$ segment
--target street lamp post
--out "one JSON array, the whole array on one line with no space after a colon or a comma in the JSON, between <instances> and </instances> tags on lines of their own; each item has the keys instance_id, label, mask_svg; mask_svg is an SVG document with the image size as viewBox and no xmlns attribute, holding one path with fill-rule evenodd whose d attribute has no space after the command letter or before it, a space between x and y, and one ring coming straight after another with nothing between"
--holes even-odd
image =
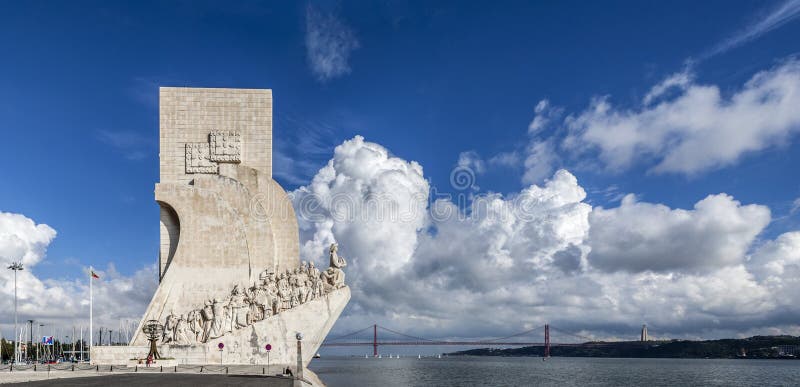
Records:
<instances>
[{"instance_id":1,"label":"street lamp post","mask_svg":"<svg viewBox=\"0 0 800 387\"><path fill-rule=\"evenodd\" d=\"M36 348L37 348L36 352L37 362L41 362L40 348L45 356L46 356L46 352L44 352L43 344L41 335L42 329L45 325L46 324L39 324L37 328L37 343Z\"/></svg>"},{"instance_id":2,"label":"street lamp post","mask_svg":"<svg viewBox=\"0 0 800 387\"><path fill-rule=\"evenodd\" d=\"M295 375L296 381L301 381L304 379L303 374L303 369L302 348L302 344L301 344L303 337L302 333L298 332L296 333L297 347L297 369ZM297 385L297 383L294 384Z\"/></svg>"},{"instance_id":3,"label":"street lamp post","mask_svg":"<svg viewBox=\"0 0 800 387\"><path fill-rule=\"evenodd\" d=\"M33 332L34 334L33 327L33 323L36 322L32 319L30 319L29 321L28 319L29 326L29 330L30 348L27 350L31 352L31 357L33 354L33 347L35 343L33 340ZM27 360L31 360L30 356ZM27 357L27 352L26 355Z\"/></svg>"},{"instance_id":4,"label":"street lamp post","mask_svg":"<svg viewBox=\"0 0 800 387\"><path fill-rule=\"evenodd\" d=\"M13 362L16 363L17 359L19 344L19 339L17 329L18 329L17 310L17 271L23 270L23 266L21 262L14 262L7 268L14 271L14 313L15 317L14 334L14 341L16 344L14 348L14 358Z\"/></svg>"}]
</instances>

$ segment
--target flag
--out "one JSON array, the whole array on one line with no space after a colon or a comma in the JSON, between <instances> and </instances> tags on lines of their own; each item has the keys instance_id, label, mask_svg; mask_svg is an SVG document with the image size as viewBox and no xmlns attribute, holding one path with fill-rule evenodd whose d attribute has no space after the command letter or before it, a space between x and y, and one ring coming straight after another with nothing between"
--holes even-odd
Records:
<instances>
[{"instance_id":1,"label":"flag","mask_svg":"<svg viewBox=\"0 0 800 387\"><path fill-rule=\"evenodd\" d=\"M90 266L89 270L90 274L90 284L89 288L90 292L89 320L89 345L92 346L94 345L92 332L93 330L93 279L99 279L100 277L94 272L93 267Z\"/></svg>"}]
</instances>

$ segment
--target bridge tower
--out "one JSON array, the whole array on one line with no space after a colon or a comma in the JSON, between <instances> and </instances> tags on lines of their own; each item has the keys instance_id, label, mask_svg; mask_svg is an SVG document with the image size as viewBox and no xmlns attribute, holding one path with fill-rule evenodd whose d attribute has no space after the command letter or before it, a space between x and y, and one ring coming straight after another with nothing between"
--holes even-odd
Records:
<instances>
[{"instance_id":1,"label":"bridge tower","mask_svg":"<svg viewBox=\"0 0 800 387\"><path fill-rule=\"evenodd\" d=\"M544 357L546 358L550 357L550 333L549 324L545 324L544 326L545 330L545 338Z\"/></svg>"},{"instance_id":2,"label":"bridge tower","mask_svg":"<svg viewBox=\"0 0 800 387\"><path fill-rule=\"evenodd\" d=\"M643 324L641 332L641 336L640 341L644 342L649 341L649 338L646 324Z\"/></svg>"},{"instance_id":3,"label":"bridge tower","mask_svg":"<svg viewBox=\"0 0 800 387\"><path fill-rule=\"evenodd\" d=\"M373 356L377 358L378 357L378 353L377 334L377 324L374 324L373 329L374 327L373 334L374 332L373 339Z\"/></svg>"}]
</instances>

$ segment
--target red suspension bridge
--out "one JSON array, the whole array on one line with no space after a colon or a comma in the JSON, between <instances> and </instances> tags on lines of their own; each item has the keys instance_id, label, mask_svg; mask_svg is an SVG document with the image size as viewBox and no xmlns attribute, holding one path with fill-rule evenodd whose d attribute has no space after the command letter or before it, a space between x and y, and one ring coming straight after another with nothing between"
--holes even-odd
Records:
<instances>
[{"instance_id":1,"label":"red suspension bridge","mask_svg":"<svg viewBox=\"0 0 800 387\"><path fill-rule=\"evenodd\" d=\"M321 346L338 347L373 346L373 355L378 357L378 346L518 346L544 346L544 355L549 356L551 346L601 346L613 343L607 341L598 341L592 338L553 327L548 323L531 329L508 336L479 340L462 341L458 340L435 340L406 334L375 324L344 335L324 340ZM551 331L557 335L558 341L551 341ZM543 340L534 337L543 330Z\"/></svg>"}]
</instances>

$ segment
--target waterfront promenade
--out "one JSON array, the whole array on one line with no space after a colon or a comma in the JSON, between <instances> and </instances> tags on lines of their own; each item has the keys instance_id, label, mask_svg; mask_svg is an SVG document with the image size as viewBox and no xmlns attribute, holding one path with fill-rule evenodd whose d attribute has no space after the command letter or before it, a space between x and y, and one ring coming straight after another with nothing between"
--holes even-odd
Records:
<instances>
[{"instance_id":1,"label":"waterfront promenade","mask_svg":"<svg viewBox=\"0 0 800 387\"><path fill-rule=\"evenodd\" d=\"M12 369L8 365L0 367L0 384L15 383L38 386L104 386L108 385L153 386L171 385L186 386L220 385L241 386L290 386L294 380L289 376L268 374L265 366L232 365L228 366L198 365L141 367L76 365L66 364L62 365L38 365L35 370L33 366L19 366Z\"/></svg>"},{"instance_id":2,"label":"waterfront promenade","mask_svg":"<svg viewBox=\"0 0 800 387\"><path fill-rule=\"evenodd\" d=\"M111 385L120 386L134 386L138 387L167 385L172 386L247 386L276 387L293 386L292 378L274 376L270 377L254 375L217 375L176 373L170 374L135 374L131 373L111 374L107 373L87 374L77 374L70 371L54 371L49 377L47 372L18 372L3 374L0 378L0 383L22 383L26 386L66 386L99 387Z\"/></svg>"}]
</instances>

